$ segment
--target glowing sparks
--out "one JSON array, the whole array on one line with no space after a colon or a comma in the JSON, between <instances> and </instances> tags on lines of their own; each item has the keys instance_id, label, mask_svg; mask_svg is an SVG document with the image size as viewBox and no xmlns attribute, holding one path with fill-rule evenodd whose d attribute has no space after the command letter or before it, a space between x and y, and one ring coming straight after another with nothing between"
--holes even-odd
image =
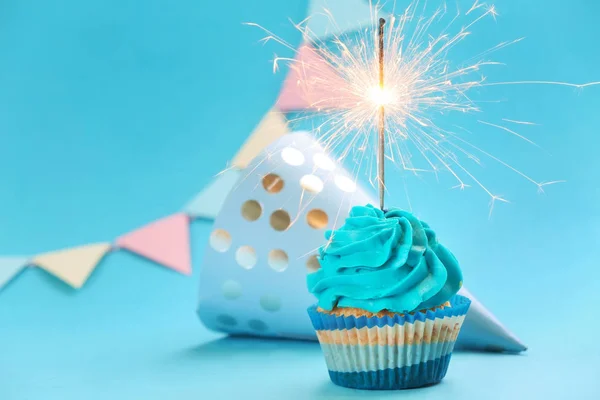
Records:
<instances>
[{"instance_id":1,"label":"glowing sparks","mask_svg":"<svg viewBox=\"0 0 600 400\"><path fill-rule=\"evenodd\" d=\"M378 87L373 87L368 90L368 97L371 102L375 108L382 106L387 106L393 104L396 97L395 93L391 90L377 86Z\"/></svg>"},{"instance_id":2,"label":"glowing sparks","mask_svg":"<svg viewBox=\"0 0 600 400\"><path fill-rule=\"evenodd\" d=\"M388 17L385 34L385 88L379 84L377 31L378 5L372 5L372 24L359 32L330 37L326 42L314 37L304 21L296 26L311 45L304 48L312 61L275 57L272 70L277 71L281 62L288 62L300 78L298 82L312 110L322 114L325 121L316 127L315 133L321 144L341 161L350 156L356 163L355 172L365 168L370 180L376 187L374 167L377 141L377 124L380 107L385 106L386 157L404 170L417 174L428 170L436 175L444 170L457 182L455 187L462 190L474 185L483 190L491 199L490 213L496 201L509 202L505 198L492 192L466 165L466 160L481 165L480 157L486 157L532 183L541 191L543 187L563 181L539 182L492 154L470 143L452 128L444 128L448 112L471 113L482 111L472 97L473 89L486 86L539 84L583 88L600 84L596 82L580 84L546 81L487 82L480 72L484 68L502 64L484 58L494 52L519 42L522 38L500 43L463 63L451 63L448 54L460 43L471 35L473 27L485 19L495 20L498 14L495 7L478 0L465 12L458 10L452 15L445 3L431 11L426 1L414 0L401 14ZM505 118L497 124L474 118L479 124L505 132L531 144L535 143L515 130L501 124L506 123L527 126L535 123ZM268 30L254 23L250 23L266 32L265 42L275 41L296 52L294 47ZM325 9L332 26L336 26L335 18ZM459 17L468 19L463 25L456 28Z\"/></svg>"}]
</instances>

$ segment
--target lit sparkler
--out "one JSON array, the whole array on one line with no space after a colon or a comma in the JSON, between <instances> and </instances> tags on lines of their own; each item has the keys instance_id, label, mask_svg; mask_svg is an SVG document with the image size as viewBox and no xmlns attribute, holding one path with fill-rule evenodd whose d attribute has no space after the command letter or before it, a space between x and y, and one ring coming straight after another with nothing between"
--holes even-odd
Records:
<instances>
[{"instance_id":1,"label":"lit sparkler","mask_svg":"<svg viewBox=\"0 0 600 400\"><path fill-rule=\"evenodd\" d=\"M372 163L366 167L370 181L375 187L374 175L379 188L380 204L383 209L385 185L384 158L388 159L405 170L417 174L424 171L431 171L437 176L440 171L446 171L457 181L456 188L463 189L475 184L491 197L490 214L496 201L509 202L504 198L495 194L460 160L465 157L481 165L480 156L487 157L512 171L533 184L542 192L544 187L561 181L537 181L494 155L465 140L459 133L443 126L444 117L439 116L450 112L473 113L481 110L470 94L474 88L497 85L532 84L548 84L581 88L600 84L596 82L577 84L563 82L533 81L486 83L480 72L482 68L501 63L484 60L489 54L523 40L519 39L500 43L462 64L455 66L448 60L448 53L471 34L471 29L486 17L497 18L496 8L476 0L464 14L457 10L456 15L445 25L449 12L445 3L428 16L424 15L428 3L414 0L402 14L389 16L384 34L384 20L377 21L378 5L371 5L373 24L359 32L332 36L327 42L316 38L306 26L306 20L296 25L310 45L308 49L317 61L308 63L291 58L276 57L272 68L277 71L281 62L289 62L302 78L298 83L303 89L312 109L325 115L325 121L316 127L317 138L326 149L339 156L339 162L351 155L357 162L357 172L361 169L366 157L377 153L377 172L373 173ZM500 124L477 119L480 124L497 129L531 143L529 139L503 124L534 125L530 122L505 119ZM297 52L292 45L258 24L248 23L263 30L267 35L263 42L275 41ZM469 18L469 22L453 32L453 27L460 16ZM324 10L332 26L336 26L335 18L328 10Z\"/></svg>"},{"instance_id":2,"label":"lit sparkler","mask_svg":"<svg viewBox=\"0 0 600 400\"><path fill-rule=\"evenodd\" d=\"M378 183L379 191L380 209L384 211L385 187L385 105L382 101L379 107L378 140ZM379 22L378 39L378 53L379 75L379 89L381 93L385 92L384 77L384 33L385 19L380 18Z\"/></svg>"}]
</instances>

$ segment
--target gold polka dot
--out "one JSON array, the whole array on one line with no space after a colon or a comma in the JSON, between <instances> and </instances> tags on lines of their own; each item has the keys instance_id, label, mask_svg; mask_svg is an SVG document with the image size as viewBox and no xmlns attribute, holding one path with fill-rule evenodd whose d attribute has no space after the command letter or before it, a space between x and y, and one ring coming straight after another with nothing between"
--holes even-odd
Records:
<instances>
[{"instance_id":1,"label":"gold polka dot","mask_svg":"<svg viewBox=\"0 0 600 400\"><path fill-rule=\"evenodd\" d=\"M328 216L323 210L319 209L314 209L309 211L307 215L307 221L308 225L315 229L322 229L326 227L328 223Z\"/></svg>"},{"instance_id":2,"label":"gold polka dot","mask_svg":"<svg viewBox=\"0 0 600 400\"><path fill-rule=\"evenodd\" d=\"M291 219L288 213L284 209L279 209L272 213L270 219L270 223L271 227L277 231L285 231L289 227L291 223Z\"/></svg>"},{"instance_id":3,"label":"gold polka dot","mask_svg":"<svg viewBox=\"0 0 600 400\"><path fill-rule=\"evenodd\" d=\"M262 182L263 187L268 193L275 194L281 192L284 186L284 182L279 175L273 173L269 173L263 177Z\"/></svg>"},{"instance_id":4,"label":"gold polka dot","mask_svg":"<svg viewBox=\"0 0 600 400\"><path fill-rule=\"evenodd\" d=\"M262 209L261 204L254 200L247 200L242 206L241 211L242 215L246 220L251 221L255 221L259 219L262 214Z\"/></svg>"}]
</instances>

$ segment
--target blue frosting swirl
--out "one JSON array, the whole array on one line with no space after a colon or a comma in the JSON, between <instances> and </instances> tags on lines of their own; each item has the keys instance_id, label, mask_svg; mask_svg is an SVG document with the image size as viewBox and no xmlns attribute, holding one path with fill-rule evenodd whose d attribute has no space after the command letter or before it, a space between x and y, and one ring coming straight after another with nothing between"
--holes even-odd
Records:
<instances>
[{"instance_id":1,"label":"blue frosting swirl","mask_svg":"<svg viewBox=\"0 0 600 400\"><path fill-rule=\"evenodd\" d=\"M446 302L458 291L462 284L462 273L454 255L438 242L435 234L426 223L419 220L410 213L395 208L384 212L370 205L353 207L344 225L337 230L325 232L328 243L320 248L320 270L307 275L308 290L318 298L318 304L322 309L331 310L335 307L353 307L376 313L383 310L404 313L438 306Z\"/></svg>"}]
</instances>

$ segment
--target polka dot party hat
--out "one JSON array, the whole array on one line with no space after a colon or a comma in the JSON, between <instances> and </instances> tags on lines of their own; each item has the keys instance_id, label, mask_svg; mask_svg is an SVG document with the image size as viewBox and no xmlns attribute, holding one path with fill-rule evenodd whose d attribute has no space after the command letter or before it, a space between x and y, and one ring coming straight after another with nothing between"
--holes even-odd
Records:
<instances>
[{"instance_id":1,"label":"polka dot party hat","mask_svg":"<svg viewBox=\"0 0 600 400\"><path fill-rule=\"evenodd\" d=\"M316 340L315 332L305 310L317 300L306 290L306 274L320 268L317 253L324 240L324 231L342 226L350 208L356 205L376 204L376 199L357 184L351 175L328 155L309 132L298 132L285 135L266 149L239 174L239 178L228 195L215 221L201 268L198 314L201 320L208 328L225 333ZM457 347L516 352L526 350L525 346L513 335L479 302L464 289L463 294L474 300L457 343Z\"/></svg>"}]
</instances>

